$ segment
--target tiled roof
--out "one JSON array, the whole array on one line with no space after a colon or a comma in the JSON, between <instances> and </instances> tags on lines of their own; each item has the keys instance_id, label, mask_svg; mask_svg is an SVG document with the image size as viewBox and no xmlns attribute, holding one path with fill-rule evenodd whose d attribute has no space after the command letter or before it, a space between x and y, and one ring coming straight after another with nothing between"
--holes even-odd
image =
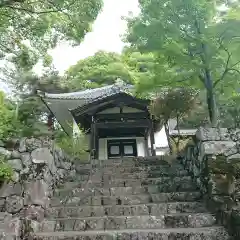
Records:
<instances>
[{"instance_id":1,"label":"tiled roof","mask_svg":"<svg viewBox=\"0 0 240 240\"><path fill-rule=\"evenodd\" d=\"M50 99L67 99L71 100L84 99L87 101L85 102L91 102L96 100L99 99L117 94L123 92L125 92L129 90L131 91L134 87L131 85L126 84L117 82L115 84L102 87L94 89L89 89L81 91L71 93L55 94L45 93L45 96L43 97Z\"/></svg>"}]
</instances>

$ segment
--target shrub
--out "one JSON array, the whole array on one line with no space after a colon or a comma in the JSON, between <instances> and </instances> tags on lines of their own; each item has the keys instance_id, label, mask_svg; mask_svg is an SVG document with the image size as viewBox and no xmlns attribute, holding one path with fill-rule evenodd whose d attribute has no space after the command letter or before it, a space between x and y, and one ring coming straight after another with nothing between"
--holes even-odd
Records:
<instances>
[{"instance_id":1,"label":"shrub","mask_svg":"<svg viewBox=\"0 0 240 240\"><path fill-rule=\"evenodd\" d=\"M86 141L86 135L83 133L75 137L69 136L68 136L63 132L61 131L60 133L59 131L55 137L55 141L58 146L67 154L70 156L75 159L79 159L83 161L87 160L89 159L83 159L86 158L86 152L88 149L88 145Z\"/></svg>"},{"instance_id":2,"label":"shrub","mask_svg":"<svg viewBox=\"0 0 240 240\"><path fill-rule=\"evenodd\" d=\"M20 133L21 125L17 119L16 108L14 108L14 105L9 102L5 97L4 93L2 92L0 92L0 139L4 139L2 140L8 139L14 136L14 137Z\"/></svg>"},{"instance_id":3,"label":"shrub","mask_svg":"<svg viewBox=\"0 0 240 240\"><path fill-rule=\"evenodd\" d=\"M0 160L0 181L9 180L11 180L13 175L13 170L11 166L7 163L3 157L1 157Z\"/></svg>"}]
</instances>

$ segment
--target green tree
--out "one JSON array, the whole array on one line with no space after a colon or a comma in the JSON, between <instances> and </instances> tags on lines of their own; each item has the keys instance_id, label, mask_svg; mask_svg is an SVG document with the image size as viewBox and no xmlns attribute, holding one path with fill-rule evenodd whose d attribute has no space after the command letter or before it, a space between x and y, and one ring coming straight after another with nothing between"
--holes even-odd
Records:
<instances>
[{"instance_id":1,"label":"green tree","mask_svg":"<svg viewBox=\"0 0 240 240\"><path fill-rule=\"evenodd\" d=\"M48 68L48 71L44 72L42 76L36 76L30 72L24 75L19 75L15 82L16 82L15 87L18 93L17 94L19 98L18 105L18 118L22 123L25 126L24 131L24 135L40 135L45 133L47 134L52 133L48 131L53 129L54 123L54 119L52 113L50 113L37 94L38 91L54 93L68 92L68 89L62 86L61 78L58 74L58 72Z\"/></svg>"},{"instance_id":2,"label":"green tree","mask_svg":"<svg viewBox=\"0 0 240 240\"><path fill-rule=\"evenodd\" d=\"M223 119L224 123L224 126L227 127L240 128L240 94L238 93L234 93L226 99L221 99L220 102L220 107L219 107L221 115L220 114L221 120Z\"/></svg>"},{"instance_id":3,"label":"green tree","mask_svg":"<svg viewBox=\"0 0 240 240\"><path fill-rule=\"evenodd\" d=\"M172 153L171 139L170 138L169 128L168 123L169 125L169 119L176 119L177 123L177 128L179 135L180 136L180 130L179 126L180 122L183 118L185 116L189 113L194 106L195 105L197 92L191 89L183 88L174 89L176 88L172 89L168 89L160 93L158 97L155 98L152 102L150 106L150 111L154 116L157 119L161 120L165 128L165 130L167 137L169 145L170 151ZM176 142L175 140L174 142L177 148L178 151L179 149L180 137L178 138Z\"/></svg>"},{"instance_id":4,"label":"green tree","mask_svg":"<svg viewBox=\"0 0 240 240\"><path fill-rule=\"evenodd\" d=\"M139 79L145 78L147 77L151 67L151 63L153 62L153 56L150 54L143 55L138 52L134 52L129 49L125 49L122 55L116 53L100 51L95 54L95 55L79 61L76 65L70 67L66 73L66 82L65 84L75 90L90 88L94 88L99 87L105 85L113 84L117 78L121 78L124 81L129 84L134 84L139 81Z\"/></svg>"},{"instance_id":5,"label":"green tree","mask_svg":"<svg viewBox=\"0 0 240 240\"><path fill-rule=\"evenodd\" d=\"M29 49L37 49L39 54L43 54L50 48L55 46L58 41L65 40L73 42L71 43L79 44L82 39L90 29L92 23L96 18L102 6L102 0L71 0L64 1L58 0L54 1L46 0L39 1L19 0L2 0L0 3L0 54L3 56L10 53L14 54L23 48L23 45L31 48Z\"/></svg>"},{"instance_id":6,"label":"green tree","mask_svg":"<svg viewBox=\"0 0 240 240\"><path fill-rule=\"evenodd\" d=\"M3 92L0 92L0 140L6 140L13 136L20 134L20 123L17 118L16 110L16 106L13 104L7 99L6 98Z\"/></svg>"},{"instance_id":7,"label":"green tree","mask_svg":"<svg viewBox=\"0 0 240 240\"><path fill-rule=\"evenodd\" d=\"M239 6L239 2L236 3L223 13L216 8L221 1L205 0L140 0L141 14L137 17L128 21L128 25L129 29L126 38L129 43L134 47L142 51L153 52L156 56L155 77L140 84L141 89L150 89L167 85L176 86L189 86L206 89L206 98L210 120L213 126L218 125L218 113L216 99L216 90L224 92L226 94L230 94L237 85L239 86L240 66L239 55L240 49Z\"/></svg>"}]
</instances>

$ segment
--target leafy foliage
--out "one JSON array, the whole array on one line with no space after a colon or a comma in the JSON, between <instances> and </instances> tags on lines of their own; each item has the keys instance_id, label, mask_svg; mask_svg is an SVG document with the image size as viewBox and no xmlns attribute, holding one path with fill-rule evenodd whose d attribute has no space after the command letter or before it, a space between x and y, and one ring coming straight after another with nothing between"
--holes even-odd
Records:
<instances>
[{"instance_id":1,"label":"leafy foliage","mask_svg":"<svg viewBox=\"0 0 240 240\"><path fill-rule=\"evenodd\" d=\"M109 85L114 83L117 78L121 79L125 82L129 84L133 84L143 78L149 77L148 73L149 73L153 59L152 54L143 55L138 52L133 52L129 50L125 49L122 55L116 53L100 51L95 54L95 55L79 61L76 65L70 67L66 73L66 82L65 84L75 90L100 87L104 85Z\"/></svg>"},{"instance_id":2,"label":"leafy foliage","mask_svg":"<svg viewBox=\"0 0 240 240\"><path fill-rule=\"evenodd\" d=\"M163 119L165 123L166 122L171 118L181 118L191 110L195 102L196 92L195 90L184 88L180 88L176 89L167 89L159 96L154 100L153 101L150 107L151 112L155 117L159 119Z\"/></svg>"},{"instance_id":3,"label":"leafy foliage","mask_svg":"<svg viewBox=\"0 0 240 240\"><path fill-rule=\"evenodd\" d=\"M217 124L218 113L215 95L217 90L222 91L226 94L231 94L232 90L239 85L240 67L239 55L240 47L240 43L239 14L239 1L234 6L229 6L231 9L223 13L218 10L216 6L220 2L204 0L140 0L141 14L137 17L128 21L129 30L126 39L134 47L142 51L153 52L157 56L156 60L155 77L140 84L140 88L144 90L148 88L152 89L157 87L168 86L176 86L181 87L190 85L196 88L206 88L206 98L210 119L213 125Z\"/></svg>"},{"instance_id":4,"label":"leafy foliage","mask_svg":"<svg viewBox=\"0 0 240 240\"><path fill-rule=\"evenodd\" d=\"M13 170L9 164L3 159L0 158L0 180L11 180L13 175Z\"/></svg>"},{"instance_id":5,"label":"leafy foliage","mask_svg":"<svg viewBox=\"0 0 240 240\"><path fill-rule=\"evenodd\" d=\"M84 158L84 155L88 149L87 150L88 143L87 145L85 134L83 133L75 137L67 136L64 132L60 131L58 131L55 136L55 140L57 145L67 154L73 158L73 159L88 160Z\"/></svg>"},{"instance_id":6,"label":"leafy foliage","mask_svg":"<svg viewBox=\"0 0 240 240\"><path fill-rule=\"evenodd\" d=\"M15 136L20 133L20 129L21 125L17 118L16 113L16 109L14 109L14 105L9 101L7 100L2 92L0 92L0 139L6 139L12 137L10 136Z\"/></svg>"},{"instance_id":7,"label":"leafy foliage","mask_svg":"<svg viewBox=\"0 0 240 240\"><path fill-rule=\"evenodd\" d=\"M224 119L227 124L227 127L240 128L240 94L238 93L236 93L226 99L220 101L221 105L220 104L221 119Z\"/></svg>"},{"instance_id":8,"label":"leafy foliage","mask_svg":"<svg viewBox=\"0 0 240 240\"><path fill-rule=\"evenodd\" d=\"M18 0L2 0L0 3L0 49L1 55L18 52L25 46L30 46L30 48L38 49L38 53L45 53L50 48L54 47L59 40L70 40L75 43L79 43L91 27L91 23L95 20L102 6L102 0L90 0L64 1L60 0L54 1L46 0L40 1ZM21 55L22 59L24 60L24 54ZM28 44L22 43L27 40Z\"/></svg>"},{"instance_id":9,"label":"leafy foliage","mask_svg":"<svg viewBox=\"0 0 240 240\"><path fill-rule=\"evenodd\" d=\"M179 128L180 120L191 111L195 104L196 98L197 93L194 90L185 88L180 88L178 89L167 89L159 96L154 100L153 101L150 107L150 111L154 116L155 118L160 119L162 120L164 125L171 153L173 151L170 137L169 128L168 123L169 125L169 119L176 119L177 121L177 128L180 132ZM179 148L179 144L180 142L178 138L178 142L174 142L177 148L178 150Z\"/></svg>"}]
</instances>

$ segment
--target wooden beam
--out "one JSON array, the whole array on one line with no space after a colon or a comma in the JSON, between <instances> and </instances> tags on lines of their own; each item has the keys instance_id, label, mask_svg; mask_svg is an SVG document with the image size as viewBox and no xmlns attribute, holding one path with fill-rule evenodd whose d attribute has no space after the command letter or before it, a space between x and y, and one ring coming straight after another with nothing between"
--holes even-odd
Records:
<instances>
[{"instance_id":1,"label":"wooden beam","mask_svg":"<svg viewBox=\"0 0 240 240\"><path fill-rule=\"evenodd\" d=\"M121 122L123 121L115 122L105 122L107 123L98 122L96 123L98 128L106 128L104 129L113 128L128 128L145 127L149 127L149 120L141 119L143 120L138 120L130 122Z\"/></svg>"},{"instance_id":2,"label":"wooden beam","mask_svg":"<svg viewBox=\"0 0 240 240\"><path fill-rule=\"evenodd\" d=\"M71 109L72 114L78 116L83 114L87 112L91 112L91 114L94 110L96 112L103 108L107 107L110 104L114 104L115 106L119 106L119 102L125 103L123 104L126 106L133 106L140 109L145 110L147 110L148 106L150 102L149 100L141 99L136 98L128 94L124 93L120 93L115 95L106 97L85 105L72 110ZM100 107L101 105L101 109Z\"/></svg>"},{"instance_id":3,"label":"wooden beam","mask_svg":"<svg viewBox=\"0 0 240 240\"><path fill-rule=\"evenodd\" d=\"M138 112L134 113L120 113L104 114L97 114L96 116L96 120L112 120L121 121L121 119L130 120L147 119L149 118L149 113L147 112Z\"/></svg>"}]
</instances>

